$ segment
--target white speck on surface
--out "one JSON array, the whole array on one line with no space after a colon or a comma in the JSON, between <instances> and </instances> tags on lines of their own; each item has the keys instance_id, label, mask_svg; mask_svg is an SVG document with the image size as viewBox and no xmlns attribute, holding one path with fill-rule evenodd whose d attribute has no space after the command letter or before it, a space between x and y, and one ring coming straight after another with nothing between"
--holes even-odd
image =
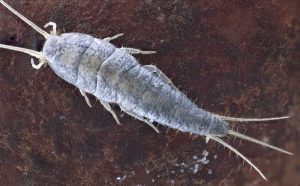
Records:
<instances>
[{"instance_id":1,"label":"white speck on surface","mask_svg":"<svg viewBox=\"0 0 300 186\"><path fill-rule=\"evenodd\" d=\"M193 173L196 174L198 172L199 168L199 164L195 164L193 169Z\"/></svg>"},{"instance_id":2,"label":"white speck on surface","mask_svg":"<svg viewBox=\"0 0 300 186\"><path fill-rule=\"evenodd\" d=\"M217 159L217 155L214 155L214 159Z\"/></svg>"},{"instance_id":3,"label":"white speck on surface","mask_svg":"<svg viewBox=\"0 0 300 186\"><path fill-rule=\"evenodd\" d=\"M209 163L210 161L208 158L209 153L207 150L203 150L202 153L202 157L198 155L192 155L191 159L188 160L190 161L184 162L180 162L175 164L175 166L179 168L175 170L168 170L165 172L169 172L175 175L176 171L180 173L188 172L191 173L196 174L202 169L203 165L205 165ZM212 155L212 158L216 159L217 157L217 155ZM212 173L212 170L208 171Z\"/></svg>"},{"instance_id":4,"label":"white speck on surface","mask_svg":"<svg viewBox=\"0 0 300 186\"><path fill-rule=\"evenodd\" d=\"M149 174L151 172L148 170L146 170L146 174Z\"/></svg>"},{"instance_id":5,"label":"white speck on surface","mask_svg":"<svg viewBox=\"0 0 300 186\"><path fill-rule=\"evenodd\" d=\"M212 170L210 168L208 171L209 176L210 175L212 174Z\"/></svg>"},{"instance_id":6,"label":"white speck on surface","mask_svg":"<svg viewBox=\"0 0 300 186\"><path fill-rule=\"evenodd\" d=\"M211 161L207 160L205 161L203 161L202 164L206 165L207 164Z\"/></svg>"},{"instance_id":7,"label":"white speck on surface","mask_svg":"<svg viewBox=\"0 0 300 186\"><path fill-rule=\"evenodd\" d=\"M121 182L128 176L124 175L123 177L118 176L116 179L117 181Z\"/></svg>"},{"instance_id":8,"label":"white speck on surface","mask_svg":"<svg viewBox=\"0 0 300 186\"><path fill-rule=\"evenodd\" d=\"M196 161L199 163L202 163L206 161L206 157L205 156L201 159Z\"/></svg>"},{"instance_id":9,"label":"white speck on surface","mask_svg":"<svg viewBox=\"0 0 300 186\"><path fill-rule=\"evenodd\" d=\"M131 174L133 176L137 175L136 174L135 171L131 171L130 175Z\"/></svg>"},{"instance_id":10,"label":"white speck on surface","mask_svg":"<svg viewBox=\"0 0 300 186\"><path fill-rule=\"evenodd\" d=\"M151 180L153 184L155 182L156 181L152 178Z\"/></svg>"},{"instance_id":11,"label":"white speck on surface","mask_svg":"<svg viewBox=\"0 0 300 186\"><path fill-rule=\"evenodd\" d=\"M171 180L171 184L175 184L175 181L173 180Z\"/></svg>"},{"instance_id":12,"label":"white speck on surface","mask_svg":"<svg viewBox=\"0 0 300 186\"><path fill-rule=\"evenodd\" d=\"M207 150L203 150L202 155L205 157L207 157L209 154Z\"/></svg>"}]
</instances>

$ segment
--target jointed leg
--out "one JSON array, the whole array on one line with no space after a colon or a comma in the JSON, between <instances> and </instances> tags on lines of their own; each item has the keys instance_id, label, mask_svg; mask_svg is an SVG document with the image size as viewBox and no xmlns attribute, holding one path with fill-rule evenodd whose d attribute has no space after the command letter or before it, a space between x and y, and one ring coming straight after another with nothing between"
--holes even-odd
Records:
<instances>
[{"instance_id":1,"label":"jointed leg","mask_svg":"<svg viewBox=\"0 0 300 186\"><path fill-rule=\"evenodd\" d=\"M161 79L165 82L169 84L175 89L177 89L177 88L172 82L163 72L153 65L146 65L142 67L154 73Z\"/></svg>"},{"instance_id":2,"label":"jointed leg","mask_svg":"<svg viewBox=\"0 0 300 186\"><path fill-rule=\"evenodd\" d=\"M16 51L17 51L29 54L30 55L39 59L39 64L37 65L35 64L33 59L31 59L31 63L33 68L36 69L40 69L43 65L47 63L47 62L42 53L42 52L35 51L30 49L19 47L12 46L1 44L0 43L0 48Z\"/></svg>"},{"instance_id":3,"label":"jointed leg","mask_svg":"<svg viewBox=\"0 0 300 186\"><path fill-rule=\"evenodd\" d=\"M45 64L47 63L46 59L42 58L39 59L39 64L36 65L34 62L33 58L31 58L31 64L33 68L38 70L39 69Z\"/></svg>"},{"instance_id":4,"label":"jointed leg","mask_svg":"<svg viewBox=\"0 0 300 186\"><path fill-rule=\"evenodd\" d=\"M150 120L145 119L142 117L130 111L128 111L122 107L121 108L122 110L129 115L130 115L135 118L146 123L151 127L158 133L159 133L159 130L153 125L154 124L149 121Z\"/></svg>"},{"instance_id":5,"label":"jointed leg","mask_svg":"<svg viewBox=\"0 0 300 186\"><path fill-rule=\"evenodd\" d=\"M50 22L46 24L45 23L44 28L50 27L48 26L52 26L53 30L52 28L52 31L50 31L50 34L56 36L57 36L57 24L53 22Z\"/></svg>"},{"instance_id":6,"label":"jointed leg","mask_svg":"<svg viewBox=\"0 0 300 186\"><path fill-rule=\"evenodd\" d=\"M208 134L205 139L206 144L209 142L210 138L210 136Z\"/></svg>"},{"instance_id":7,"label":"jointed leg","mask_svg":"<svg viewBox=\"0 0 300 186\"><path fill-rule=\"evenodd\" d=\"M124 35L125 34L121 33L114 36L110 37L108 37L103 39L104 41L108 41L108 42L112 40L116 39Z\"/></svg>"},{"instance_id":8,"label":"jointed leg","mask_svg":"<svg viewBox=\"0 0 300 186\"><path fill-rule=\"evenodd\" d=\"M139 49L124 47L120 48L131 54L154 54L157 52L153 51L143 51Z\"/></svg>"},{"instance_id":9,"label":"jointed leg","mask_svg":"<svg viewBox=\"0 0 300 186\"><path fill-rule=\"evenodd\" d=\"M83 97L84 97L87 104L90 108L92 107L90 102L89 99L86 94L83 90L79 89L80 92Z\"/></svg>"},{"instance_id":10,"label":"jointed leg","mask_svg":"<svg viewBox=\"0 0 300 186\"><path fill-rule=\"evenodd\" d=\"M100 99L101 104L105 107L106 110L110 112L116 121L118 125L121 125L119 120L116 114L112 109L109 104L110 103L105 102L101 100Z\"/></svg>"}]
</instances>

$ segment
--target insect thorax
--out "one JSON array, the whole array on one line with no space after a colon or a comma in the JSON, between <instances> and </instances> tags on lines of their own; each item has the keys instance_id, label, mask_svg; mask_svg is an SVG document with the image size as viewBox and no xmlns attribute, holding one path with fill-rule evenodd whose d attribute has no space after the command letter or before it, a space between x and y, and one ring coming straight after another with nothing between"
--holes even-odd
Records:
<instances>
[{"instance_id":1,"label":"insect thorax","mask_svg":"<svg viewBox=\"0 0 300 186\"><path fill-rule=\"evenodd\" d=\"M102 62L106 60L114 51L115 47L109 43L99 39L94 38L89 35L77 33L68 33L57 36L52 36L48 38L45 44L43 49L43 53L48 63L55 73L62 78L68 82L74 85L87 92L92 93L96 90L96 79L97 73Z\"/></svg>"}]
</instances>

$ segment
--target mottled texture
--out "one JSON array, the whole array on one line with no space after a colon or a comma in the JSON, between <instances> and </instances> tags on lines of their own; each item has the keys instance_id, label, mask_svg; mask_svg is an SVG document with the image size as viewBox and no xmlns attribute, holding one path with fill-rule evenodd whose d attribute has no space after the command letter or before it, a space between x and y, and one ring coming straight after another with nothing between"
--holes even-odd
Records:
<instances>
[{"instance_id":1,"label":"mottled texture","mask_svg":"<svg viewBox=\"0 0 300 186\"><path fill-rule=\"evenodd\" d=\"M137 118L143 118L166 126L180 131L201 135L209 134L214 135L226 135L228 131L228 124L213 114L205 111L198 107L176 88L172 87L170 84L148 69L141 66L134 57L127 52L125 48L116 48L106 41L94 38L88 35L77 33L67 33L48 38L43 48L43 54L49 65L59 77L72 84L82 91L90 93L95 96L99 100L109 103L118 104L122 110Z\"/></svg>"},{"instance_id":2,"label":"mottled texture","mask_svg":"<svg viewBox=\"0 0 300 186\"><path fill-rule=\"evenodd\" d=\"M181 131L200 135L201 134L216 134L223 135L227 133L227 123L219 119L214 115L203 110L198 107L183 94L158 77L152 72L138 64L135 59L123 50L118 49L101 65L100 70L102 72L97 75L102 75L107 85L106 87L100 87L100 89L110 89L109 94L105 95L111 101L120 105L123 110L132 112L135 115L146 118L150 120L174 129ZM102 97L97 98L102 99Z\"/></svg>"},{"instance_id":3,"label":"mottled texture","mask_svg":"<svg viewBox=\"0 0 300 186\"><path fill-rule=\"evenodd\" d=\"M90 55L86 53L94 41L94 37L84 34L65 33L60 36L52 36L47 39L43 48L42 52L47 62L56 74L63 79L71 84L76 85L79 78L83 78L79 74L79 70L80 66L86 65L85 60L81 60L85 54ZM93 59L87 62L93 65ZM102 61L99 61L100 65ZM87 74L82 76L88 76ZM94 76L97 74L91 74ZM94 88L93 92L96 90Z\"/></svg>"},{"instance_id":4,"label":"mottled texture","mask_svg":"<svg viewBox=\"0 0 300 186\"><path fill-rule=\"evenodd\" d=\"M81 59L81 62L78 69L78 77L75 86L79 87L86 92L94 94L97 90L97 83L98 79L97 74L99 71L101 64L110 56L111 56L116 49L113 45L107 42L105 42L99 39L94 38L94 40L90 46L86 50Z\"/></svg>"},{"instance_id":5,"label":"mottled texture","mask_svg":"<svg viewBox=\"0 0 300 186\"><path fill-rule=\"evenodd\" d=\"M255 172L251 171L225 149L219 147L213 143L205 144L204 139L160 127L162 132L159 136L150 128L142 123L124 115L121 119L123 125L118 127L109 113L98 102L91 110L87 107L83 98L74 87L57 77L50 68L44 68L39 71L32 69L29 56L0 49L0 180L2 185L115 185L119 183L130 185L142 184L151 185L198 185L295 185L299 184L299 144L299 125L300 99L299 80L300 76L299 53L300 37L299 0L251 1L194 1L190 0L162 1L119 0L107 1L51 0L47 1L25 0L16 1L6 0L9 4L40 26L50 21L56 22L61 32L82 32L101 38L124 32L124 37L112 42L118 46L125 46L158 51L156 55L138 56L138 61L143 64L155 64L170 77L176 86L183 91L200 106L210 111L233 116L261 116L266 117L290 114L295 116L286 121L239 125L239 130L250 135L294 152L295 156L288 156L242 141L228 141L251 159L268 176L269 182L264 182ZM41 50L44 42L43 38L0 6L0 43ZM198 164L199 170L194 169L205 148L210 154L206 157L211 161L206 165ZM115 107L119 116L122 113Z\"/></svg>"}]
</instances>

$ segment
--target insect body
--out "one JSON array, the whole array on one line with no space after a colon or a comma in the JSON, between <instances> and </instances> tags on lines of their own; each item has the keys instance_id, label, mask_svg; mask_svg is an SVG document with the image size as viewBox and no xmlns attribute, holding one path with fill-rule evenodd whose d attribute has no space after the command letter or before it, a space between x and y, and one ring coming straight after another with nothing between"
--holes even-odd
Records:
<instances>
[{"instance_id":1,"label":"insect body","mask_svg":"<svg viewBox=\"0 0 300 186\"><path fill-rule=\"evenodd\" d=\"M212 114L201 109L189 100L186 96L173 86L159 76L158 70L153 66L141 66L134 57L129 54L131 51L126 48L116 48L107 41L94 38L88 35L75 33L69 33L58 36L50 36L45 43L43 50L43 54L54 72L65 80L74 85L83 91L94 95L103 103L115 103L119 105L123 111L139 119L147 121L149 123L153 121L181 131L203 135L204 134L214 134L223 135L228 132L227 123Z\"/></svg>"},{"instance_id":2,"label":"insect body","mask_svg":"<svg viewBox=\"0 0 300 186\"><path fill-rule=\"evenodd\" d=\"M57 35L56 30L56 24L51 22L44 26L53 26L53 31L49 34L40 28L13 9L8 5L4 1L0 0L3 5L45 37L46 39L42 52L0 44L0 48L4 48L24 52L40 59L38 66L31 61L33 68L40 69L46 62L52 68L57 75L78 88L88 104L90 106L86 93L94 95L113 116L118 124L120 123L117 116L111 108L110 103L118 104L123 111L132 116L140 120L145 122L158 132L157 128L152 123L154 122L185 132L206 136L208 141L210 139L217 141L234 152L255 168L258 173L265 179L265 177L258 168L239 152L220 138L228 134L269 147L287 154L291 153L276 147L247 136L240 134L229 129L227 121L260 121L284 119L288 117L283 117L259 119L231 118L217 115L206 111L200 108L192 102L172 84L172 82L156 67L151 65L141 66L131 54L150 54L154 51L142 51L138 49L130 48L117 48L108 41L118 38L121 34L103 39L98 39L86 34L74 33L69 33Z\"/></svg>"}]
</instances>

